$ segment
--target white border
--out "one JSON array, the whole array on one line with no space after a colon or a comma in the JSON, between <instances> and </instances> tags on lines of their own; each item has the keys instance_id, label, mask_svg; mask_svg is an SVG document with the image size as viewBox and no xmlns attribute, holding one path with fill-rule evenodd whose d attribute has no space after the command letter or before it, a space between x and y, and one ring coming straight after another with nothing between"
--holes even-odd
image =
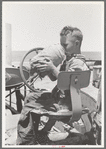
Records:
<instances>
[{"instance_id":1,"label":"white border","mask_svg":"<svg viewBox=\"0 0 106 149\"><path fill-rule=\"evenodd\" d=\"M102 117L103 115L102 122L103 126L102 135L102 145L97 145L99 146L95 145L95 146L90 145L86 145L85 147L81 145L73 145L75 146L71 145L36 145L38 146L32 145L30 146L26 145L22 146L24 145L16 146L18 145L10 146L12 145L6 146L4 145L5 139L5 111L4 113L5 109L5 102L3 102L4 101L5 101L4 97L5 93L5 78L3 77L2 80L2 111L3 111L2 114L2 147L9 148L29 148L27 147L36 148L40 148L38 147L42 148L46 147L47 148L67 148L71 147L76 148L97 148L104 147L104 138L103 140L104 136L104 104L102 104L102 113L103 111ZM103 40L103 46L102 50L103 48L102 55L102 103L104 103L104 12L102 17L103 19L102 23L103 21L103 25L102 27L103 31L102 34L103 32L102 38L103 36L102 42ZM2 53L2 76L4 76L5 76L5 52L4 48L5 42L4 43L5 39L4 41L5 36L5 32L4 28L3 28L2 33L2 50L3 48ZM76 4L80 3L78 4L86 3L90 4L94 3L97 4L101 3L105 4L104 3L103 1L98 2L100 1L86 1L88 2L80 1L81 2L77 1L71 1L72 4ZM67 4L70 2L68 1L64 1L66 2L61 1L57 2L39 2L35 1L37 5L37 3L39 3L44 4L42 3L52 4L56 3L57 4L65 4L63 3ZM22 1L25 3L35 3L32 1ZM2 3L6 3L10 2L14 3L14 1L5 1ZM15 3L19 3L19 1L15 1ZM2 27L5 27L4 26L4 25L2 22Z\"/></svg>"}]
</instances>

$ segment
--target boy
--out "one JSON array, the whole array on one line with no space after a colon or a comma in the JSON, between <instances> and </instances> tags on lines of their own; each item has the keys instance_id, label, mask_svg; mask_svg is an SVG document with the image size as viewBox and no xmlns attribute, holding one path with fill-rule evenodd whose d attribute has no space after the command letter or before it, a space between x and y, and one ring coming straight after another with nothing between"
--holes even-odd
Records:
<instances>
[{"instance_id":1,"label":"boy","mask_svg":"<svg viewBox=\"0 0 106 149\"><path fill-rule=\"evenodd\" d=\"M39 108L39 109L43 107L47 110L50 111L52 110L56 112L60 110L66 110L70 111L71 109L71 104L69 91L64 92L59 90L58 91L57 85L53 90L51 94L43 93L43 92L39 90L35 90L37 91L33 93L30 93L30 95L26 97L25 101L26 103L21 113L21 116L18 125L18 132L17 145L32 145L36 144L35 139L35 138L37 135L38 134L34 134L34 129L37 130L38 130L39 120L40 122L40 118L38 115L37 117L33 116L35 125L33 130L33 125L32 118L30 112L31 110L35 108ZM78 28L70 27L72 26L67 26L63 28L60 34L60 43L64 49L65 51L66 59L60 69L60 71L81 71L88 70L88 68L86 64L85 63L84 56L81 55L81 51L80 49L83 37L82 33ZM39 60L39 64L35 63L34 66L40 74L44 73L46 72L51 80L53 81L57 79L58 77L59 71L57 68L50 59L51 58L46 58L46 60Z\"/></svg>"}]
</instances>

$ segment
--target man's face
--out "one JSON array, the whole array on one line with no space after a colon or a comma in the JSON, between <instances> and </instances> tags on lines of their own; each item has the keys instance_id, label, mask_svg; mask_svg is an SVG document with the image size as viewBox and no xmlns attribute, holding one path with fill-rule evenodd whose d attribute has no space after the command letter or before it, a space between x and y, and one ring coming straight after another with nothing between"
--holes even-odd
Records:
<instances>
[{"instance_id":1,"label":"man's face","mask_svg":"<svg viewBox=\"0 0 106 149\"><path fill-rule=\"evenodd\" d=\"M76 40L74 36L73 37L71 33L67 34L66 36L62 35L64 36L61 36L60 41L62 46L64 47L66 56L69 56L75 53L76 53Z\"/></svg>"}]
</instances>

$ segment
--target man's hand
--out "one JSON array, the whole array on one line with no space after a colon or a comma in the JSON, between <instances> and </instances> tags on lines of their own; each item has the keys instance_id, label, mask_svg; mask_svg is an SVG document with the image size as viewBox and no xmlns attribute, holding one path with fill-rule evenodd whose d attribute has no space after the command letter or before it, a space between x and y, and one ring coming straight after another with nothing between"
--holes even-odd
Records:
<instances>
[{"instance_id":1,"label":"man's hand","mask_svg":"<svg viewBox=\"0 0 106 149\"><path fill-rule=\"evenodd\" d=\"M35 61L30 65L32 65L32 69L36 71L34 72L36 72L40 75L39 76L43 77L47 75L49 76L49 77L52 81L56 80L59 72L58 70L53 63L48 57L44 58L46 57L40 57L40 59L36 59L36 61Z\"/></svg>"},{"instance_id":2,"label":"man's hand","mask_svg":"<svg viewBox=\"0 0 106 149\"><path fill-rule=\"evenodd\" d=\"M37 72L42 73L44 72L51 73L54 68L54 64L53 63L49 58L45 58L44 60L39 60L37 65L36 63L34 66L35 68L36 66Z\"/></svg>"}]
</instances>

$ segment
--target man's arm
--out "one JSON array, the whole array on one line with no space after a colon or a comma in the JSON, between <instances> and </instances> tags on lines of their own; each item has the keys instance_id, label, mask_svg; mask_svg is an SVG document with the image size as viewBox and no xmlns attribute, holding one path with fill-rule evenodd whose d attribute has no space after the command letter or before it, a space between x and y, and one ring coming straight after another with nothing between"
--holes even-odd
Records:
<instances>
[{"instance_id":1,"label":"man's arm","mask_svg":"<svg viewBox=\"0 0 106 149\"><path fill-rule=\"evenodd\" d=\"M49 76L49 78L53 81L57 80L59 72L58 68L57 68L49 58L46 58L42 60L39 60L39 64L35 64L34 66L36 67L38 73L42 75L44 73Z\"/></svg>"},{"instance_id":2,"label":"man's arm","mask_svg":"<svg viewBox=\"0 0 106 149\"><path fill-rule=\"evenodd\" d=\"M49 78L53 81L57 80L59 72L61 72L56 68L58 67L53 66L51 71L52 72L48 74Z\"/></svg>"}]
</instances>

